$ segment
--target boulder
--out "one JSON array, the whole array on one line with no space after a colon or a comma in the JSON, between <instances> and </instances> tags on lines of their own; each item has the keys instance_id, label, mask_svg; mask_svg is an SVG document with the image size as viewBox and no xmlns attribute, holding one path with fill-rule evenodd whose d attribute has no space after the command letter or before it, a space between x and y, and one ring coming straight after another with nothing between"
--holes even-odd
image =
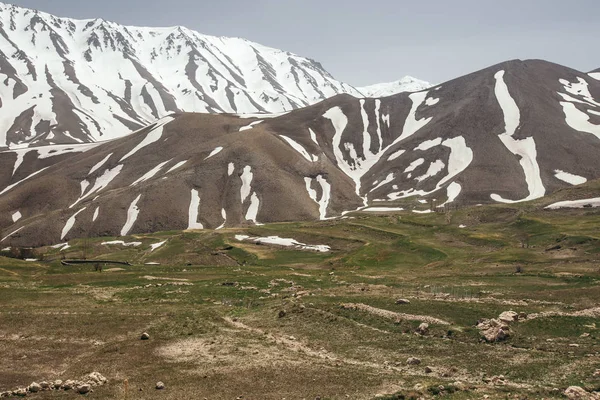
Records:
<instances>
[{"instance_id":1,"label":"boulder","mask_svg":"<svg viewBox=\"0 0 600 400\"><path fill-rule=\"evenodd\" d=\"M107 378L106 378L101 374L98 372L94 371L88 375L88 383L89 383L93 386L99 386L104 384L107 382Z\"/></svg>"},{"instance_id":2,"label":"boulder","mask_svg":"<svg viewBox=\"0 0 600 400\"><path fill-rule=\"evenodd\" d=\"M519 320L519 314L513 311L505 311L500 314L498 318L501 321L507 323L511 323Z\"/></svg>"},{"instance_id":3,"label":"boulder","mask_svg":"<svg viewBox=\"0 0 600 400\"><path fill-rule=\"evenodd\" d=\"M410 304L410 301L407 299L400 299L396 300L395 304Z\"/></svg>"},{"instance_id":4,"label":"boulder","mask_svg":"<svg viewBox=\"0 0 600 400\"><path fill-rule=\"evenodd\" d=\"M414 357L409 357L407 360L407 364L410 365L419 365L421 362L422 361L418 358Z\"/></svg>"},{"instance_id":5,"label":"boulder","mask_svg":"<svg viewBox=\"0 0 600 400\"><path fill-rule=\"evenodd\" d=\"M85 383L78 386L78 393L82 394L86 394L90 392L91 390L91 385L86 383Z\"/></svg>"},{"instance_id":6,"label":"boulder","mask_svg":"<svg viewBox=\"0 0 600 400\"><path fill-rule=\"evenodd\" d=\"M76 383L72 380L66 380L66 381L62 383L62 388L65 390L70 390L74 388Z\"/></svg>"},{"instance_id":7,"label":"boulder","mask_svg":"<svg viewBox=\"0 0 600 400\"><path fill-rule=\"evenodd\" d=\"M141 339L142 340L148 340L150 339L150 335L148 333L144 332L143 334L142 332Z\"/></svg>"},{"instance_id":8,"label":"boulder","mask_svg":"<svg viewBox=\"0 0 600 400\"><path fill-rule=\"evenodd\" d=\"M42 390L42 389L41 385L35 382L32 382L27 389L28 391L32 393L36 393Z\"/></svg>"},{"instance_id":9,"label":"boulder","mask_svg":"<svg viewBox=\"0 0 600 400\"><path fill-rule=\"evenodd\" d=\"M160 382L157 382L155 387L157 390L161 390L165 389L165 384L163 382L159 381Z\"/></svg>"},{"instance_id":10,"label":"boulder","mask_svg":"<svg viewBox=\"0 0 600 400\"><path fill-rule=\"evenodd\" d=\"M421 335L425 335L428 334L429 330L429 324L427 323L421 323L417 329L416 332Z\"/></svg>"},{"instance_id":11,"label":"boulder","mask_svg":"<svg viewBox=\"0 0 600 400\"><path fill-rule=\"evenodd\" d=\"M567 398L573 400L596 400L600 399L600 393L590 393L581 387L577 386L571 386L566 389L564 393Z\"/></svg>"}]
</instances>

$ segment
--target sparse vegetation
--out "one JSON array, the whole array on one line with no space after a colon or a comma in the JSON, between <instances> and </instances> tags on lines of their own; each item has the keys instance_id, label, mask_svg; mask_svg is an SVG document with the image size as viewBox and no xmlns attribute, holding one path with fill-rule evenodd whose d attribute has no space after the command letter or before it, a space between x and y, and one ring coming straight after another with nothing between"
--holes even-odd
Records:
<instances>
[{"instance_id":1,"label":"sparse vegetation","mask_svg":"<svg viewBox=\"0 0 600 400\"><path fill-rule=\"evenodd\" d=\"M396 217L356 214L354 219L316 223L294 223L218 231L168 232L124 238L141 242L140 247L105 246L107 238L74 240L64 252L50 247L34 250L47 261L28 262L0 256L0 344L4 355L0 360L0 392L42 381L51 381L98 371L109 379L88 396L106 399L137 398L226 398L389 399L434 398L560 398L567 387L574 385L591 391L600 387L598 374L600 277L598 266L600 213L587 210L551 213L526 205L453 209L449 224L448 213L417 214L405 213ZM280 236L332 247L329 253L309 252L236 241L234 235L244 232L253 236ZM486 343L477 325L482 319L503 321L506 316L519 316L509 324L508 336L499 342ZM110 265L96 273L101 263L65 266L59 262L66 252L67 258L87 255L88 260L130 261L132 266ZM38 392L35 399L71 397L66 391ZM529 236L529 247L514 239L524 232ZM152 252L149 245L167 239L167 243ZM157 382L163 382L165 390L155 390ZM561 248L547 250L560 242Z\"/></svg>"}]
</instances>

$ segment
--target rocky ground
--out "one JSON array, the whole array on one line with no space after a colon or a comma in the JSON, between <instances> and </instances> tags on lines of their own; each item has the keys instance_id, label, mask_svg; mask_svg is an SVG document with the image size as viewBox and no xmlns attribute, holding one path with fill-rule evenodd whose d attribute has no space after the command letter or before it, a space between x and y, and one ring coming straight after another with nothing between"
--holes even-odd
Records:
<instances>
[{"instance_id":1,"label":"rocky ground","mask_svg":"<svg viewBox=\"0 0 600 400\"><path fill-rule=\"evenodd\" d=\"M45 399L85 397L103 399L396 399L406 398L501 399L597 399L600 388L600 284L598 227L600 214L593 210L548 212L526 206L479 207L440 214L353 215L349 219L317 223L281 224L237 230L174 232L119 238L123 243L103 244L116 238L74 240L63 246L35 249L30 261L0 257L0 397ZM240 233L255 237L278 236L313 245L328 245L331 251L321 252L235 240ZM84 258L102 260L130 261L131 265L80 265L61 265L61 258ZM15 249L2 252L15 257Z\"/></svg>"}]
</instances>

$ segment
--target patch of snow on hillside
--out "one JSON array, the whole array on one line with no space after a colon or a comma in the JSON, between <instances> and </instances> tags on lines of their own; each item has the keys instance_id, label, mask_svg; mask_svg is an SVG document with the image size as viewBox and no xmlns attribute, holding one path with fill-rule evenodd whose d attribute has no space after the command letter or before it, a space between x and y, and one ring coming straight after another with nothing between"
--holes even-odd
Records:
<instances>
[{"instance_id":1,"label":"patch of snow on hillside","mask_svg":"<svg viewBox=\"0 0 600 400\"><path fill-rule=\"evenodd\" d=\"M240 190L241 200L242 205L251 192L251 184L253 179L253 175L251 166L245 166L242 174L240 177L242 184Z\"/></svg>"},{"instance_id":2,"label":"patch of snow on hillside","mask_svg":"<svg viewBox=\"0 0 600 400\"><path fill-rule=\"evenodd\" d=\"M20 211L16 211L16 212L12 214L12 220L14 224L22 218L22 215Z\"/></svg>"},{"instance_id":3,"label":"patch of snow on hillside","mask_svg":"<svg viewBox=\"0 0 600 400\"><path fill-rule=\"evenodd\" d=\"M168 160L159 164L153 168L145 174L130 185L130 186L134 186L138 184L146 181L149 180L159 173L162 168L172 160Z\"/></svg>"},{"instance_id":4,"label":"patch of snow on hillside","mask_svg":"<svg viewBox=\"0 0 600 400\"><path fill-rule=\"evenodd\" d=\"M46 167L33 173L19 181L12 184L3 189L0 193L0 195L1 195L9 191L15 187L19 185L25 181L37 175L45 170L50 167Z\"/></svg>"},{"instance_id":5,"label":"patch of snow on hillside","mask_svg":"<svg viewBox=\"0 0 600 400\"><path fill-rule=\"evenodd\" d=\"M309 245L302 243L290 238L282 238L277 236L259 237L252 237L245 235L236 235L235 238L239 241L244 241L249 240L258 243L275 245L287 247L292 247L296 248L300 250L306 250L322 252L330 252L330 246L324 245Z\"/></svg>"},{"instance_id":6,"label":"patch of snow on hillside","mask_svg":"<svg viewBox=\"0 0 600 400\"><path fill-rule=\"evenodd\" d=\"M109 159L112 155L114 153L111 153L107 155L107 156L92 167L89 172L88 175L90 175L92 174L103 166Z\"/></svg>"},{"instance_id":7,"label":"patch of snow on hillside","mask_svg":"<svg viewBox=\"0 0 600 400\"><path fill-rule=\"evenodd\" d=\"M507 200L496 194L492 194L491 198L496 201L506 203L512 203L536 199L544 196L546 191L541 178L539 166L537 162L537 154L536 145L532 136L521 140L513 138L513 137L520 125L520 111L515 101L511 96L507 86L504 80L504 70L500 70L494 76L496 80L495 91L496 96L504 115L505 128L505 132L499 135L501 141L509 151L520 158L520 164L524 172L529 192L529 194L526 198L519 200Z\"/></svg>"},{"instance_id":8,"label":"patch of snow on hillside","mask_svg":"<svg viewBox=\"0 0 600 400\"><path fill-rule=\"evenodd\" d=\"M307 150L300 144L292 139L284 135L278 135L282 138L293 148L308 161L310 162L314 162L318 161L318 157L315 155L309 154Z\"/></svg>"},{"instance_id":9,"label":"patch of snow on hillside","mask_svg":"<svg viewBox=\"0 0 600 400\"><path fill-rule=\"evenodd\" d=\"M206 160L220 153L223 149L223 147L219 146L220 147L216 147L204 160Z\"/></svg>"},{"instance_id":10,"label":"patch of snow on hillside","mask_svg":"<svg viewBox=\"0 0 600 400\"><path fill-rule=\"evenodd\" d=\"M420 144L413 150L418 150L425 151L437 146L441 145L442 141L442 138L435 138L437 139L433 139L424 141Z\"/></svg>"},{"instance_id":11,"label":"patch of snow on hillside","mask_svg":"<svg viewBox=\"0 0 600 400\"><path fill-rule=\"evenodd\" d=\"M407 76L397 81L385 83L381 83L363 87L359 87L355 88L364 96L374 98L385 97L404 92L415 92L430 88L433 85L428 82L424 81L408 76Z\"/></svg>"},{"instance_id":12,"label":"patch of snow on hillside","mask_svg":"<svg viewBox=\"0 0 600 400\"><path fill-rule=\"evenodd\" d=\"M317 137L315 133L312 129L308 128L311 140L318 146L319 146L319 144L317 140Z\"/></svg>"},{"instance_id":13,"label":"patch of snow on hillside","mask_svg":"<svg viewBox=\"0 0 600 400\"><path fill-rule=\"evenodd\" d=\"M136 241L127 243L123 241L117 240L113 241L102 242L101 245L120 245L126 247L137 247L143 244L141 243L143 242L138 242Z\"/></svg>"},{"instance_id":14,"label":"patch of snow on hillside","mask_svg":"<svg viewBox=\"0 0 600 400\"><path fill-rule=\"evenodd\" d=\"M198 221L199 210L200 202L200 196L198 190L194 189L191 189L191 199L188 214L188 229L204 229L203 224Z\"/></svg>"},{"instance_id":15,"label":"patch of snow on hillside","mask_svg":"<svg viewBox=\"0 0 600 400\"><path fill-rule=\"evenodd\" d=\"M254 126L259 124L263 122L263 120L258 120L251 123L250 124L239 128L239 132L247 131L248 130L253 129Z\"/></svg>"},{"instance_id":16,"label":"patch of snow on hillside","mask_svg":"<svg viewBox=\"0 0 600 400\"><path fill-rule=\"evenodd\" d=\"M443 161L441 160L437 160L434 162L430 163L429 167L426 173L424 175L414 178L419 182L424 181L424 180L434 176L436 175L444 169L445 165Z\"/></svg>"},{"instance_id":17,"label":"patch of snow on hillside","mask_svg":"<svg viewBox=\"0 0 600 400\"><path fill-rule=\"evenodd\" d=\"M133 200L128 209L127 214L127 218L126 222L121 231L121 236L125 236L129 233L133 226L136 221L139 214L140 210L137 205L137 204L141 197L141 193L137 198Z\"/></svg>"},{"instance_id":18,"label":"patch of snow on hillside","mask_svg":"<svg viewBox=\"0 0 600 400\"><path fill-rule=\"evenodd\" d=\"M376 184L376 186L371 189L370 192L372 192L385 185L393 181L395 177L394 173L389 173L384 180Z\"/></svg>"},{"instance_id":19,"label":"patch of snow on hillside","mask_svg":"<svg viewBox=\"0 0 600 400\"><path fill-rule=\"evenodd\" d=\"M96 221L99 215L99 208L101 207L97 206L94 212L92 220L94 222Z\"/></svg>"},{"instance_id":20,"label":"patch of snow on hillside","mask_svg":"<svg viewBox=\"0 0 600 400\"><path fill-rule=\"evenodd\" d=\"M231 176L235 170L235 164L232 162L231 161L228 165L228 176Z\"/></svg>"},{"instance_id":21,"label":"patch of snow on hillside","mask_svg":"<svg viewBox=\"0 0 600 400\"><path fill-rule=\"evenodd\" d=\"M548 209L574 208L585 208L600 207L600 197L596 198L584 199L579 200L557 202L544 208Z\"/></svg>"},{"instance_id":22,"label":"patch of snow on hillside","mask_svg":"<svg viewBox=\"0 0 600 400\"><path fill-rule=\"evenodd\" d=\"M24 226L17 229L10 233L0 240L1 243L7 239L20 231L26 227Z\"/></svg>"},{"instance_id":23,"label":"patch of snow on hillside","mask_svg":"<svg viewBox=\"0 0 600 400\"><path fill-rule=\"evenodd\" d=\"M404 173L409 173L413 171L420 166L425 163L425 159L421 158L414 160L404 171Z\"/></svg>"},{"instance_id":24,"label":"patch of snow on hillside","mask_svg":"<svg viewBox=\"0 0 600 400\"><path fill-rule=\"evenodd\" d=\"M184 160L177 163L168 170L167 170L166 174L168 174L178 169L183 166L183 165L187 163L188 160Z\"/></svg>"},{"instance_id":25,"label":"patch of snow on hillside","mask_svg":"<svg viewBox=\"0 0 600 400\"><path fill-rule=\"evenodd\" d=\"M406 152L406 150L401 149L393 153L388 157L388 161L392 161L396 159Z\"/></svg>"},{"instance_id":26,"label":"patch of snow on hillside","mask_svg":"<svg viewBox=\"0 0 600 400\"><path fill-rule=\"evenodd\" d=\"M85 194L84 194L72 204L69 208L73 208L77 204L84 199L95 193L100 191L107 187L119 174L123 167L122 163L111 169L105 170L103 174L96 179L93 187Z\"/></svg>"},{"instance_id":27,"label":"patch of snow on hillside","mask_svg":"<svg viewBox=\"0 0 600 400\"><path fill-rule=\"evenodd\" d=\"M218 230L219 230L225 227L227 220L227 214L225 209L223 208L222 207L221 213L222 219L223 217L223 222L220 226L215 229Z\"/></svg>"},{"instance_id":28,"label":"patch of snow on hillside","mask_svg":"<svg viewBox=\"0 0 600 400\"><path fill-rule=\"evenodd\" d=\"M584 183L587 182L587 178L573 174L560 170L556 169L558 170L553 171L555 172L555 177L558 179L570 184L575 185L579 185Z\"/></svg>"},{"instance_id":29,"label":"patch of snow on hillside","mask_svg":"<svg viewBox=\"0 0 600 400\"><path fill-rule=\"evenodd\" d=\"M257 215L259 210L260 202L260 201L256 193L257 192L253 192L250 201L251 199L251 201L244 219L252 221L257 225L261 225L257 222Z\"/></svg>"},{"instance_id":30,"label":"patch of snow on hillside","mask_svg":"<svg viewBox=\"0 0 600 400\"><path fill-rule=\"evenodd\" d=\"M174 120L174 117L167 116L158 121L156 126L152 130L146 134L145 138L129 152L121 158L120 162L122 162L136 153L140 150L149 145L158 141L162 137L164 128L168 123Z\"/></svg>"},{"instance_id":31,"label":"patch of snow on hillside","mask_svg":"<svg viewBox=\"0 0 600 400\"><path fill-rule=\"evenodd\" d=\"M62 231L61 236L61 240L63 240L74 225L75 224L77 215L84 211L87 207L84 207L78 211L69 218L65 224Z\"/></svg>"},{"instance_id":32,"label":"patch of snow on hillside","mask_svg":"<svg viewBox=\"0 0 600 400\"><path fill-rule=\"evenodd\" d=\"M404 209L405 208L397 207L369 207L362 210L364 212L388 212L403 211Z\"/></svg>"},{"instance_id":33,"label":"patch of snow on hillside","mask_svg":"<svg viewBox=\"0 0 600 400\"><path fill-rule=\"evenodd\" d=\"M164 245L167 241L166 240L158 243L151 244L150 248L150 252L152 252Z\"/></svg>"}]
</instances>

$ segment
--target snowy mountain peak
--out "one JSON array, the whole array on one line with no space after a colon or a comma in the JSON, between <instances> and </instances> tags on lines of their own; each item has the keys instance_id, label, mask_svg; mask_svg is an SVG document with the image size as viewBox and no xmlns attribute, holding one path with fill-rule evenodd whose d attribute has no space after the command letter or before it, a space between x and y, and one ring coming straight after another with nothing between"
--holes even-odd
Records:
<instances>
[{"instance_id":1,"label":"snowy mountain peak","mask_svg":"<svg viewBox=\"0 0 600 400\"><path fill-rule=\"evenodd\" d=\"M172 112L246 113L287 111L309 105L340 93L360 96L359 92L351 86L335 80L320 64L309 59L238 38L217 37L204 35L184 27L155 28L126 26L100 19L78 20L58 17L42 12L0 3L0 107L3 117L0 121L0 146L35 144L90 142L122 136Z\"/></svg>"},{"instance_id":2,"label":"snowy mountain peak","mask_svg":"<svg viewBox=\"0 0 600 400\"><path fill-rule=\"evenodd\" d=\"M393 82L376 84L368 86L355 88L366 97L370 97L374 98L385 97L399 93L406 92L415 92L427 89L433 86L435 86L430 83L410 76L406 76L401 79Z\"/></svg>"}]
</instances>

